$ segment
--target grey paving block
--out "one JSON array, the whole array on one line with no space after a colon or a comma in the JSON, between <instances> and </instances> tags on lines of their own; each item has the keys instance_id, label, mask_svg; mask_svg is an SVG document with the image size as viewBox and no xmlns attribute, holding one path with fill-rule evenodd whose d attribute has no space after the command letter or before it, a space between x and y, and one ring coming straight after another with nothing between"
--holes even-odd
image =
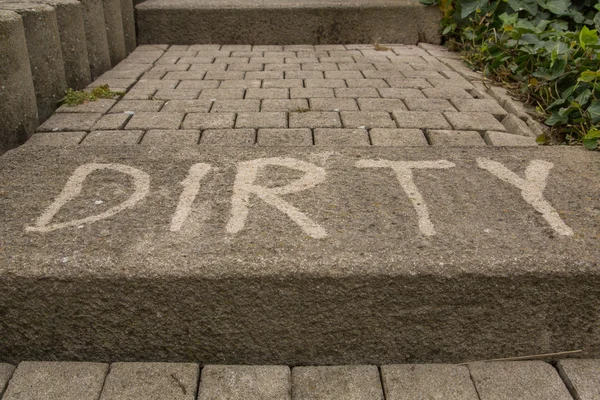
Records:
<instances>
[{"instance_id":1,"label":"grey paving block","mask_svg":"<svg viewBox=\"0 0 600 400\"><path fill-rule=\"evenodd\" d=\"M92 131L99 130L114 130L123 129L125 125L131 116L131 114L120 113L118 114L107 114L102 116L91 129Z\"/></svg>"},{"instance_id":2,"label":"grey paving block","mask_svg":"<svg viewBox=\"0 0 600 400\"><path fill-rule=\"evenodd\" d=\"M454 98L456 99L451 99L451 101L458 111L467 112L483 112L490 113L499 119L507 115L507 111L495 100L479 99L458 99Z\"/></svg>"},{"instance_id":3,"label":"grey paving block","mask_svg":"<svg viewBox=\"0 0 600 400\"><path fill-rule=\"evenodd\" d=\"M145 133L142 140L141 145L146 146L194 146L198 144L200 137L200 130L150 130Z\"/></svg>"},{"instance_id":4,"label":"grey paving block","mask_svg":"<svg viewBox=\"0 0 600 400\"><path fill-rule=\"evenodd\" d=\"M163 129L179 129L185 114L178 112L140 112L135 114L134 114L127 124L125 129L140 130Z\"/></svg>"},{"instance_id":5,"label":"grey paving block","mask_svg":"<svg viewBox=\"0 0 600 400\"><path fill-rule=\"evenodd\" d=\"M99 363L67 362L22 362L17 367L2 398L4 400L97 400L100 395L105 376L108 370L108 365Z\"/></svg>"},{"instance_id":6,"label":"grey paving block","mask_svg":"<svg viewBox=\"0 0 600 400\"><path fill-rule=\"evenodd\" d=\"M286 128L288 123L287 118L287 112L260 112L258 113L238 113L235 126L237 128Z\"/></svg>"},{"instance_id":7,"label":"grey paving block","mask_svg":"<svg viewBox=\"0 0 600 400\"><path fill-rule=\"evenodd\" d=\"M199 90L208 89L217 89L221 83L218 81L214 81L192 80L182 80L179 84L176 89L195 89Z\"/></svg>"},{"instance_id":8,"label":"grey paving block","mask_svg":"<svg viewBox=\"0 0 600 400\"><path fill-rule=\"evenodd\" d=\"M381 373L386 400L438 399L443 400L480 400L471 379L467 366L460 366L437 364L424 365L390 365L381 367Z\"/></svg>"},{"instance_id":9,"label":"grey paving block","mask_svg":"<svg viewBox=\"0 0 600 400\"><path fill-rule=\"evenodd\" d=\"M385 98L386 99L368 98L364 99L361 98L357 99L361 111L379 111L392 112L398 110L407 110L403 100L399 99Z\"/></svg>"},{"instance_id":10,"label":"grey paving block","mask_svg":"<svg viewBox=\"0 0 600 400\"><path fill-rule=\"evenodd\" d=\"M284 79L284 71L248 71L245 76L245 79L251 79L249 80L258 79ZM290 72L285 72L285 74L299 72L297 71L292 71ZM290 78L294 78L291 75Z\"/></svg>"},{"instance_id":11,"label":"grey paving block","mask_svg":"<svg viewBox=\"0 0 600 400\"><path fill-rule=\"evenodd\" d=\"M384 399L378 368L374 366L324 366L322 367L295 367L292 371L292 400L298 400L380 400Z\"/></svg>"},{"instance_id":12,"label":"grey paving block","mask_svg":"<svg viewBox=\"0 0 600 400\"><path fill-rule=\"evenodd\" d=\"M289 89L284 88L268 89L257 89L251 88L246 91L245 99L289 99Z\"/></svg>"},{"instance_id":13,"label":"grey paving block","mask_svg":"<svg viewBox=\"0 0 600 400\"><path fill-rule=\"evenodd\" d=\"M291 379L289 366L242 366L210 365L203 368L201 377L198 400L291 400Z\"/></svg>"},{"instance_id":14,"label":"grey paving block","mask_svg":"<svg viewBox=\"0 0 600 400\"><path fill-rule=\"evenodd\" d=\"M31 145L50 146L59 147L74 146L79 144L87 134L87 132L82 131L78 132L40 132L35 134L27 141L26 145Z\"/></svg>"},{"instance_id":15,"label":"grey paving block","mask_svg":"<svg viewBox=\"0 0 600 400\"><path fill-rule=\"evenodd\" d=\"M383 98L409 99L424 99L425 97L419 89L409 88L380 88L379 92Z\"/></svg>"},{"instance_id":16,"label":"grey paving block","mask_svg":"<svg viewBox=\"0 0 600 400\"><path fill-rule=\"evenodd\" d=\"M245 91L244 89L203 89L200 94L199 98L202 99L226 100L237 99L243 99Z\"/></svg>"},{"instance_id":17,"label":"grey paving block","mask_svg":"<svg viewBox=\"0 0 600 400\"><path fill-rule=\"evenodd\" d=\"M161 100L191 100L198 99L200 93L200 89L160 89L154 94L154 98Z\"/></svg>"},{"instance_id":18,"label":"grey paving block","mask_svg":"<svg viewBox=\"0 0 600 400\"><path fill-rule=\"evenodd\" d=\"M373 146L427 146L429 145L425 136L424 135L422 130L418 129L396 129L374 128L370 131L371 142Z\"/></svg>"},{"instance_id":19,"label":"grey paving block","mask_svg":"<svg viewBox=\"0 0 600 400\"><path fill-rule=\"evenodd\" d=\"M266 99L261 101L261 111L266 112L283 111L288 112L298 110L305 110L309 108L309 104L307 99Z\"/></svg>"},{"instance_id":20,"label":"grey paving block","mask_svg":"<svg viewBox=\"0 0 600 400\"><path fill-rule=\"evenodd\" d=\"M488 145L499 146L529 146L533 147L537 145L535 138L523 136L502 132L486 131L483 137L485 141Z\"/></svg>"},{"instance_id":21,"label":"grey paving block","mask_svg":"<svg viewBox=\"0 0 600 400\"><path fill-rule=\"evenodd\" d=\"M198 364L174 363L134 363L117 363L112 364L108 375L106 379L100 400L132 400L136 399L153 400L194 400L196 396L199 368Z\"/></svg>"},{"instance_id":22,"label":"grey paving block","mask_svg":"<svg viewBox=\"0 0 600 400\"><path fill-rule=\"evenodd\" d=\"M444 130L428 130L427 134L432 146L485 146L486 143L477 131Z\"/></svg>"},{"instance_id":23,"label":"grey paving block","mask_svg":"<svg viewBox=\"0 0 600 400\"><path fill-rule=\"evenodd\" d=\"M157 89L155 90L162 89L173 89L179 84L179 80L171 79L148 79L142 78L133 86L132 90L143 89Z\"/></svg>"},{"instance_id":24,"label":"grey paving block","mask_svg":"<svg viewBox=\"0 0 600 400\"><path fill-rule=\"evenodd\" d=\"M96 122L102 117L102 113L57 113L44 122L38 129L38 132L65 131L89 131Z\"/></svg>"},{"instance_id":25,"label":"grey paving block","mask_svg":"<svg viewBox=\"0 0 600 400\"><path fill-rule=\"evenodd\" d=\"M342 79L305 79L305 87L308 88L347 88L345 81Z\"/></svg>"},{"instance_id":26,"label":"grey paving block","mask_svg":"<svg viewBox=\"0 0 600 400\"><path fill-rule=\"evenodd\" d=\"M224 112L222 113L191 113L187 114L183 122L182 127L184 129L220 129L233 128L235 122L236 114ZM176 127L171 129L177 129Z\"/></svg>"},{"instance_id":27,"label":"grey paving block","mask_svg":"<svg viewBox=\"0 0 600 400\"><path fill-rule=\"evenodd\" d=\"M478 393L481 400L573 400L556 370L550 364L540 361L521 361L519 362L501 362L475 363L469 365L470 372Z\"/></svg>"},{"instance_id":28,"label":"grey paving block","mask_svg":"<svg viewBox=\"0 0 600 400\"><path fill-rule=\"evenodd\" d=\"M113 106L108 113L117 113L156 112L160 111L165 103L164 101L158 100L121 100ZM183 111L179 110L171 109L173 110L164 110L167 111Z\"/></svg>"},{"instance_id":29,"label":"grey paving block","mask_svg":"<svg viewBox=\"0 0 600 400\"><path fill-rule=\"evenodd\" d=\"M314 141L316 146L369 146L370 144L368 132L364 129L315 129L314 134Z\"/></svg>"},{"instance_id":30,"label":"grey paving block","mask_svg":"<svg viewBox=\"0 0 600 400\"><path fill-rule=\"evenodd\" d=\"M451 88L426 88L421 91L426 97L431 98L441 98L448 99L465 98L470 99L474 97L464 89L458 88Z\"/></svg>"},{"instance_id":31,"label":"grey paving block","mask_svg":"<svg viewBox=\"0 0 600 400\"><path fill-rule=\"evenodd\" d=\"M200 141L201 145L233 146L251 146L255 144L256 140L256 131L253 129L208 129L203 132Z\"/></svg>"},{"instance_id":32,"label":"grey paving block","mask_svg":"<svg viewBox=\"0 0 600 400\"><path fill-rule=\"evenodd\" d=\"M315 128L342 127L339 114L336 112L314 112L310 111L308 112L293 112L289 113L289 128Z\"/></svg>"},{"instance_id":33,"label":"grey paving block","mask_svg":"<svg viewBox=\"0 0 600 400\"><path fill-rule=\"evenodd\" d=\"M309 146L313 145L312 133L310 129L259 129L257 136L257 145L262 146L281 146L285 147L292 146Z\"/></svg>"},{"instance_id":34,"label":"grey paving block","mask_svg":"<svg viewBox=\"0 0 600 400\"><path fill-rule=\"evenodd\" d=\"M456 108L448 100L444 99L407 98L404 101L409 111L430 111L456 111Z\"/></svg>"},{"instance_id":35,"label":"grey paving block","mask_svg":"<svg viewBox=\"0 0 600 400\"><path fill-rule=\"evenodd\" d=\"M557 363L558 372L575 400L600 400L600 359L564 359Z\"/></svg>"},{"instance_id":36,"label":"grey paving block","mask_svg":"<svg viewBox=\"0 0 600 400\"><path fill-rule=\"evenodd\" d=\"M397 123L398 127L402 128L435 129L451 129L451 126L441 113L437 112L400 111L399 111L397 112L393 112L392 114Z\"/></svg>"},{"instance_id":37,"label":"grey paving block","mask_svg":"<svg viewBox=\"0 0 600 400\"><path fill-rule=\"evenodd\" d=\"M472 130L483 131L487 130L500 131L506 131L505 127L490 113L480 112L444 112L444 115L448 120L454 129L459 130Z\"/></svg>"},{"instance_id":38,"label":"grey paving block","mask_svg":"<svg viewBox=\"0 0 600 400\"><path fill-rule=\"evenodd\" d=\"M294 99L295 98L331 98L335 97L334 90L330 88L291 88L290 91L290 98Z\"/></svg>"},{"instance_id":39,"label":"grey paving block","mask_svg":"<svg viewBox=\"0 0 600 400\"><path fill-rule=\"evenodd\" d=\"M507 114L502 120L502 124L508 132L513 134L522 136L535 138L537 136L533 132L529 127L526 122L522 120L515 115L511 114Z\"/></svg>"},{"instance_id":40,"label":"grey paving block","mask_svg":"<svg viewBox=\"0 0 600 400\"><path fill-rule=\"evenodd\" d=\"M81 143L82 146L128 146L137 145L140 141L144 132L141 130L110 130L108 131L95 131L91 132L85 137Z\"/></svg>"},{"instance_id":41,"label":"grey paving block","mask_svg":"<svg viewBox=\"0 0 600 400\"><path fill-rule=\"evenodd\" d=\"M359 109L357 103L355 99L347 98L310 98L310 110L313 111L358 111Z\"/></svg>"},{"instance_id":42,"label":"grey paving block","mask_svg":"<svg viewBox=\"0 0 600 400\"><path fill-rule=\"evenodd\" d=\"M9 381L13 374L15 369L15 366L5 363L0 363L0 398L1 398L7 386Z\"/></svg>"},{"instance_id":43,"label":"grey paving block","mask_svg":"<svg viewBox=\"0 0 600 400\"><path fill-rule=\"evenodd\" d=\"M347 86L350 88L389 88L389 86L385 80L381 79L346 79Z\"/></svg>"},{"instance_id":44,"label":"grey paving block","mask_svg":"<svg viewBox=\"0 0 600 400\"><path fill-rule=\"evenodd\" d=\"M285 71L285 79L324 79L324 72L322 71ZM248 80L248 76L247 74L247 78Z\"/></svg>"},{"instance_id":45,"label":"grey paving block","mask_svg":"<svg viewBox=\"0 0 600 400\"><path fill-rule=\"evenodd\" d=\"M420 89L427 88L431 87L431 84L427 82L427 80L423 78L416 78L394 77L386 77L386 81L387 81L391 88L407 88ZM379 73L386 74L386 71L378 71ZM365 75L369 76L369 74L365 71ZM391 73L387 72L388 76ZM385 77L383 74L382 77Z\"/></svg>"},{"instance_id":46,"label":"grey paving block","mask_svg":"<svg viewBox=\"0 0 600 400\"><path fill-rule=\"evenodd\" d=\"M211 113L245 112L259 112L261 105L261 100L255 99L249 100L216 100L213 105L211 109Z\"/></svg>"},{"instance_id":47,"label":"grey paving block","mask_svg":"<svg viewBox=\"0 0 600 400\"><path fill-rule=\"evenodd\" d=\"M360 111L356 112L350 111L342 111L341 114L342 123L344 128L396 128L396 125L389 112L379 111Z\"/></svg>"},{"instance_id":48,"label":"grey paving block","mask_svg":"<svg viewBox=\"0 0 600 400\"><path fill-rule=\"evenodd\" d=\"M377 98L381 97L379 93L376 88L334 88L335 97L342 98L361 98L359 97L368 98Z\"/></svg>"},{"instance_id":49,"label":"grey paving block","mask_svg":"<svg viewBox=\"0 0 600 400\"><path fill-rule=\"evenodd\" d=\"M260 88L262 84L262 80L258 79L244 79L240 80L234 80L222 81L219 86L219 88L224 89L243 89L256 88ZM283 79L279 79L275 81L284 81ZM211 81L204 81L207 82L213 82ZM272 82L275 80L271 80Z\"/></svg>"},{"instance_id":50,"label":"grey paving block","mask_svg":"<svg viewBox=\"0 0 600 400\"><path fill-rule=\"evenodd\" d=\"M56 110L57 113L62 113L60 112L69 113L106 113L116 104L116 100L106 99L99 99L95 101L90 101L86 103L77 105L63 105Z\"/></svg>"},{"instance_id":51,"label":"grey paving block","mask_svg":"<svg viewBox=\"0 0 600 400\"><path fill-rule=\"evenodd\" d=\"M267 79L262 81L262 88L303 88L303 79Z\"/></svg>"}]
</instances>

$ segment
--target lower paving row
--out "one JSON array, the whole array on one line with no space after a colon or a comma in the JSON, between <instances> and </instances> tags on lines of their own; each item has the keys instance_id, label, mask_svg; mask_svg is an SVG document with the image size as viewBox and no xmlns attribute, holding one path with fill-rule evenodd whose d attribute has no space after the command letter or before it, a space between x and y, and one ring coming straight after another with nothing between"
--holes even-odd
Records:
<instances>
[{"instance_id":1,"label":"lower paving row","mask_svg":"<svg viewBox=\"0 0 600 400\"><path fill-rule=\"evenodd\" d=\"M16 368L8 364L0 364L0 396L6 387L2 400L28 399L99 400L124 400L129 399L162 400L222 399L233 400L340 400L404 400L427 399L462 400L573 400L600 400L600 360L582 360L572 359L559 361L555 366L541 361L477 363L465 365L434 364L424 365L388 365L379 367L366 365L315 367L257 366L207 366L201 369L198 364L156 363L121 363L23 362Z\"/></svg>"},{"instance_id":2,"label":"lower paving row","mask_svg":"<svg viewBox=\"0 0 600 400\"><path fill-rule=\"evenodd\" d=\"M317 145L372 146L535 146L536 127L527 121L528 117L511 101L505 103L501 89L484 86L480 77L466 69L456 57L439 46L427 45L416 46L396 45L375 48L371 45L274 46L226 45L149 45L139 47L125 60L94 82L89 88L107 84L113 90L127 93L118 100L103 99L78 106L63 106L39 128L39 132L77 132L59 136L61 140L84 144L178 143L212 145L307 146ZM48 135L38 135L37 140L48 140Z\"/></svg>"}]
</instances>

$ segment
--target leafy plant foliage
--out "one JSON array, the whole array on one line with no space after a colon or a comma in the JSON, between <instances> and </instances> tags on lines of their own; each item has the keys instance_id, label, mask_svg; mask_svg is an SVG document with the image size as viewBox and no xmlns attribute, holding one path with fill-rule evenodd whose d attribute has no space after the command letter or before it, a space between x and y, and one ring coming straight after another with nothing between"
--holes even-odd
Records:
<instances>
[{"instance_id":1,"label":"leafy plant foliage","mask_svg":"<svg viewBox=\"0 0 600 400\"><path fill-rule=\"evenodd\" d=\"M600 28L600 3L596 0L420 0L425 4L438 4L444 15L442 23L443 34L450 48L461 51L465 60L473 67L481 70L491 78L505 85L520 95L523 100L535 106L546 124L551 126L555 137L568 142L581 142L590 149L598 148L600 137L600 43L598 35Z\"/></svg>"},{"instance_id":2,"label":"leafy plant foliage","mask_svg":"<svg viewBox=\"0 0 600 400\"><path fill-rule=\"evenodd\" d=\"M95 101L102 98L105 99L110 99L124 95L124 93L120 92L115 92L111 91L108 85L103 85L93 89L89 92L83 91L76 91L70 88L66 92L65 96L58 103L73 106L81 104L85 104L91 101Z\"/></svg>"}]
</instances>

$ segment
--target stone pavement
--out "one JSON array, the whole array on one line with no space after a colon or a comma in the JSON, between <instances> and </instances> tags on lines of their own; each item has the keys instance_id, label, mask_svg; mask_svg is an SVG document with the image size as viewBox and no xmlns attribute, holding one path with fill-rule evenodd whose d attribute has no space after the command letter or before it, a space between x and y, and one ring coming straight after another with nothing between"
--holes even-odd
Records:
<instances>
[{"instance_id":1,"label":"stone pavement","mask_svg":"<svg viewBox=\"0 0 600 400\"><path fill-rule=\"evenodd\" d=\"M552 365L542 361L496 362L482 362L465 365L438 364L386 365L306 366L302 367L272 366L243 366L211 365L200 368L198 364L156 363L125 363L23 362L16 368L8 364L0 364L0 399L5 400L214 400L415 400L422 399L463 400L600 400L600 360L586 359L566 359Z\"/></svg>"},{"instance_id":2,"label":"stone pavement","mask_svg":"<svg viewBox=\"0 0 600 400\"><path fill-rule=\"evenodd\" d=\"M497 88L487 88L451 54L439 46L423 44L419 46L389 45L377 51L373 45L305 45L283 46L217 45L158 45L140 46L122 63L96 80L90 87L107 84L115 91L128 91L119 101L103 100L79 106L64 106L39 128L39 132L76 132L69 135L39 135L33 139L45 141L53 139L86 145L154 144L158 143L230 146L535 146L536 126L526 123L527 117Z\"/></svg>"}]
</instances>

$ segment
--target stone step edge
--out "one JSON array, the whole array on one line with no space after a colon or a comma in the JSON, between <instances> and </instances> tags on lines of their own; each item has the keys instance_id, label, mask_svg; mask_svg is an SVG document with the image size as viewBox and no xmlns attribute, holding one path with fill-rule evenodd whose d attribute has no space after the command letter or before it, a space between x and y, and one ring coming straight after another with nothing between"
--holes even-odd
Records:
<instances>
[{"instance_id":1,"label":"stone step edge","mask_svg":"<svg viewBox=\"0 0 600 400\"><path fill-rule=\"evenodd\" d=\"M600 359L579 359L572 358L549 362L538 360L487 362L477 362L460 365L440 364L354 365L327 366L235 365L201 365L196 363L126 362L103 363L83 362L22 362L16 366L0 363L0 399L9 400L57 395L66 400L115 400L125 398L168 399L194 399L205 400L222 396L234 400L319 398L326 394L344 398L378 399L389 398L437 398L469 400L499 396L509 396L527 391L531 398L563 400L596 399L600 384L594 377L600 372Z\"/></svg>"}]
</instances>

